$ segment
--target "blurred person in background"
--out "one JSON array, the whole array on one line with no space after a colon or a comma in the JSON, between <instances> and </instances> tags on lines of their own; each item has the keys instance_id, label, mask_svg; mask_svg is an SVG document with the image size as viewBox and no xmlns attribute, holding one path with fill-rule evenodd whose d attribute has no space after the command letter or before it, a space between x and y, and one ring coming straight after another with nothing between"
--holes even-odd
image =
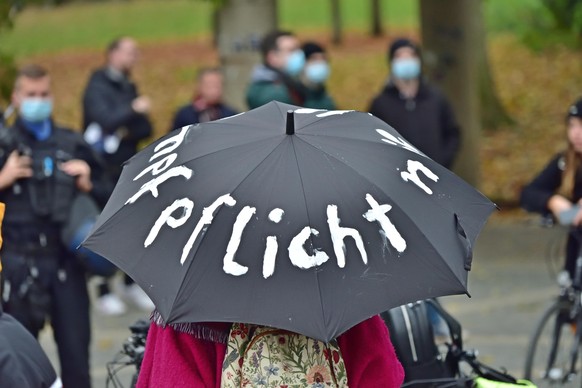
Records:
<instances>
[{"instance_id":1,"label":"blurred person in background","mask_svg":"<svg viewBox=\"0 0 582 388\"><path fill-rule=\"evenodd\" d=\"M103 199L103 188L99 185L102 169L93 151L77 132L57 126L52 119L53 102L50 76L45 69L37 65L26 65L19 70L12 94L12 104L19 113L12 128L3 130L0 145L0 201L6 204L3 231L2 261L3 269L3 286L0 293L5 311L14 317L36 338L49 319L58 349L63 384L67 387L90 387L89 360L90 328L89 302L85 268L63 242L61 232L69 217L75 198L86 193L98 201Z\"/></svg>"},{"instance_id":2,"label":"blurred person in background","mask_svg":"<svg viewBox=\"0 0 582 388\"><path fill-rule=\"evenodd\" d=\"M552 156L544 168L538 173L536 177L523 188L520 199L520 204L525 210L551 216L561 224L566 225L580 226L582 222L582 212L580 204L582 203L582 99L578 99L569 108L566 114L565 121L567 144L567 149ZM571 283L574 278L576 266L576 261L579 249L579 240L570 232L566 245L566 254L563 271L559 276L559 282Z\"/></svg>"},{"instance_id":3,"label":"blurred person in background","mask_svg":"<svg viewBox=\"0 0 582 388\"><path fill-rule=\"evenodd\" d=\"M316 42L305 42L302 47L306 61L305 66L301 75L301 80L305 88L306 97L303 106L307 108L332 110L336 110L336 105L332 98L328 93L325 84L329 77L331 71L327 54L324 48Z\"/></svg>"},{"instance_id":4,"label":"blurred person in background","mask_svg":"<svg viewBox=\"0 0 582 388\"><path fill-rule=\"evenodd\" d=\"M223 103L223 86L224 80L221 70L217 68L204 68L199 71L197 78L197 84L195 92L190 103L181 107L175 114L170 130L173 130L188 125L207 122L231 116L237 114L234 109Z\"/></svg>"},{"instance_id":5,"label":"blurred person in background","mask_svg":"<svg viewBox=\"0 0 582 388\"><path fill-rule=\"evenodd\" d=\"M411 144L432 159L450 170L460 148L460 132L459 127L450 104L442 92L432 85L422 77L422 66L420 48L410 40L405 38L395 39L390 45L387 54L388 63L390 67L390 76L384 88L373 100L369 109L370 113L384 121L398 131ZM433 307L429 304L428 313L435 335L440 338L446 338L449 333L448 327Z\"/></svg>"},{"instance_id":6,"label":"blurred person in background","mask_svg":"<svg viewBox=\"0 0 582 388\"><path fill-rule=\"evenodd\" d=\"M419 47L409 39L401 38L394 41L389 47L387 57L391 72L390 77L383 89L373 100L368 111L394 128L409 142L432 159L447 168L451 168L460 147L460 133L458 124L450 104L442 92L422 78L422 65Z\"/></svg>"},{"instance_id":7,"label":"blurred person in background","mask_svg":"<svg viewBox=\"0 0 582 388\"><path fill-rule=\"evenodd\" d=\"M139 94L136 84L131 80L131 73L137 62L139 53L136 41L129 37L120 37L109 44L106 51L106 64L92 73L85 89L82 102L84 138L94 149L100 153L105 161L107 172L114 185L117 181L121 173L123 163L137 152L139 142L149 138L152 133L152 126L148 114L151 110L151 98ZM97 309L104 315L120 315L126 311L125 303L115 294L111 292L108 279L104 278L98 289ZM143 311L151 311L154 306L148 296L126 274L122 292L125 299L130 301Z\"/></svg>"},{"instance_id":8,"label":"blurred person in background","mask_svg":"<svg viewBox=\"0 0 582 388\"><path fill-rule=\"evenodd\" d=\"M274 100L285 103L302 106L305 102L306 96L305 88L298 79L305 65L305 54L301 49L299 40L294 34L288 31L280 31L276 30L266 34L261 42L260 48L262 59L262 63L254 67L251 77L251 82L247 90L246 97L249 109L256 108Z\"/></svg>"}]
</instances>

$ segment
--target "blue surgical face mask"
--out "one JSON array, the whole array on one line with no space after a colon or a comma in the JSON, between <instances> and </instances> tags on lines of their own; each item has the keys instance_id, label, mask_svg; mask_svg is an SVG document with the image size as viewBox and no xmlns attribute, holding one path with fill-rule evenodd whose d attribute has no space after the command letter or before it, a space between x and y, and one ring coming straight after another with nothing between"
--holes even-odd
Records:
<instances>
[{"instance_id":1,"label":"blue surgical face mask","mask_svg":"<svg viewBox=\"0 0 582 388\"><path fill-rule=\"evenodd\" d=\"M285 70L289 75L294 76L298 75L302 71L305 64L305 55L302 50L294 50L289 56L286 63Z\"/></svg>"},{"instance_id":2,"label":"blue surgical face mask","mask_svg":"<svg viewBox=\"0 0 582 388\"><path fill-rule=\"evenodd\" d=\"M328 63L324 61L319 61L312 63L308 64L305 68L305 76L307 79L309 81L316 84L321 84L325 82L328 78L330 73L330 68Z\"/></svg>"},{"instance_id":3,"label":"blue surgical face mask","mask_svg":"<svg viewBox=\"0 0 582 388\"><path fill-rule=\"evenodd\" d=\"M418 78L420 74L421 67L419 59L415 58L401 58L399 59L393 59L391 68L393 77L404 80L408 80Z\"/></svg>"},{"instance_id":4,"label":"blue surgical face mask","mask_svg":"<svg viewBox=\"0 0 582 388\"><path fill-rule=\"evenodd\" d=\"M52 100L44 98L26 98L21 102L19 111L22 118L27 121L34 123L41 122L47 120L51 116L52 112Z\"/></svg>"}]
</instances>

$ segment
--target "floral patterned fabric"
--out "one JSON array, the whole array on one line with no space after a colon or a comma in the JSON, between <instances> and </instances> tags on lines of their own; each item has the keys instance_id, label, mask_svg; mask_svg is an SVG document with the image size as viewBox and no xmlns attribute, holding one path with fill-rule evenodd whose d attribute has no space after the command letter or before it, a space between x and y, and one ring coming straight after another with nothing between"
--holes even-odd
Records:
<instances>
[{"instance_id":1,"label":"floral patterned fabric","mask_svg":"<svg viewBox=\"0 0 582 388\"><path fill-rule=\"evenodd\" d=\"M244 387L295 388L307 387L314 388L334 387L341 388L348 387L346 370L340 350L335 340L328 344L305 336L284 330L267 327L235 323L231 329L222 370L221 387L225 388Z\"/></svg>"}]
</instances>

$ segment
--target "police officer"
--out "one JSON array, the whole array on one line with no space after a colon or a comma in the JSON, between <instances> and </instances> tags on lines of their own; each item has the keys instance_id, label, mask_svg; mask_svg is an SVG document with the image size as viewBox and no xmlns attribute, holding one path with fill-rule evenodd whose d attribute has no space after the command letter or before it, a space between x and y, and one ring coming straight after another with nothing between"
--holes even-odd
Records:
<instances>
[{"instance_id":1,"label":"police officer","mask_svg":"<svg viewBox=\"0 0 582 388\"><path fill-rule=\"evenodd\" d=\"M73 200L78 193L88 193L101 198L109 194L98 184L99 164L92 151L79 134L55 125L51 118L52 100L50 77L46 70L38 65L28 65L19 70L12 95L12 103L19 113L13 128L8 129L10 136L0 136L0 140L12 137L12 141L3 141L0 148L5 157L0 173L0 201L6 204L3 232L4 244L2 249L4 284L1 294L6 312L12 315L36 337L49 317L58 349L63 383L66 387L90 387L89 360L90 327L89 302L84 267L65 248L60 237L60 231L67 217Z\"/></svg>"},{"instance_id":2,"label":"police officer","mask_svg":"<svg viewBox=\"0 0 582 388\"><path fill-rule=\"evenodd\" d=\"M0 302L0 381L3 388L40 387L61 388L62 384L48 358L38 342L21 324L8 314L3 312L2 304ZM5 204L0 202L0 230L5 210ZM2 274L2 264L0 259L0 285ZM0 231L0 247L2 243L2 236Z\"/></svg>"}]
</instances>

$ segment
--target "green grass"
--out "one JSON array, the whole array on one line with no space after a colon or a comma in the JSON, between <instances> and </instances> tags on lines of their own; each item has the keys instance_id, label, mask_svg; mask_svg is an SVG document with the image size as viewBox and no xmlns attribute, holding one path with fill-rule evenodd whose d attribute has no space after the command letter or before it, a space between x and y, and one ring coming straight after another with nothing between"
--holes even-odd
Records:
<instances>
[{"instance_id":1,"label":"green grass","mask_svg":"<svg viewBox=\"0 0 582 388\"><path fill-rule=\"evenodd\" d=\"M53 8L29 8L17 16L14 29L0 35L0 46L3 51L12 52L18 57L76 49L103 49L108 42L119 35L132 35L142 42L170 40L183 40L210 33L212 8L211 1L195 0L133 0L125 1L84 2ZM483 2L487 28L491 32L510 32L521 34L531 20L543 18L540 0L487 0ZM311 30L330 30L330 0L278 0L280 27L294 31ZM391 29L418 29L419 0L381 0L382 16L385 28L389 33ZM370 17L370 2L366 0L340 0L344 30L368 30Z\"/></svg>"},{"instance_id":2,"label":"green grass","mask_svg":"<svg viewBox=\"0 0 582 388\"><path fill-rule=\"evenodd\" d=\"M147 0L142 1L82 3L52 8L29 8L17 16L14 28L0 37L2 49L13 53L18 57L34 54L55 52L69 49L88 48L103 48L114 38L121 35L131 35L142 41L153 41L167 39L185 39L210 30L211 5L207 2L190 0Z\"/></svg>"},{"instance_id":3,"label":"green grass","mask_svg":"<svg viewBox=\"0 0 582 388\"><path fill-rule=\"evenodd\" d=\"M486 26L489 32L497 33L512 32L520 35L524 30L528 28L533 18L544 17L545 10L544 10L540 0L485 0L484 14L486 18Z\"/></svg>"},{"instance_id":4,"label":"green grass","mask_svg":"<svg viewBox=\"0 0 582 388\"><path fill-rule=\"evenodd\" d=\"M331 9L329 0L279 0L279 13L282 27L287 29L320 28L328 28L331 24L331 18L330 13ZM394 28L416 28L418 24L418 0L381 0L382 18L386 29ZM370 17L370 2L366 0L339 0L342 12L342 22L345 29L368 30Z\"/></svg>"},{"instance_id":5,"label":"green grass","mask_svg":"<svg viewBox=\"0 0 582 388\"><path fill-rule=\"evenodd\" d=\"M114 38L121 35L131 35L143 42L166 40L183 40L202 34L209 34L211 27L212 6L209 1L193 0L135 0L123 2L114 1L74 3L70 5L51 8L28 8L17 16L14 28L0 36L0 46L5 51L14 53L18 58L36 54L50 53L73 49L101 49ZM280 27L297 31L304 29L325 29L330 27L329 0L279 0ZM417 23L417 0L383 0L382 8L383 18L387 28L415 27ZM370 11L368 1L356 0L341 0L343 24L345 29L367 29Z\"/></svg>"}]
</instances>

